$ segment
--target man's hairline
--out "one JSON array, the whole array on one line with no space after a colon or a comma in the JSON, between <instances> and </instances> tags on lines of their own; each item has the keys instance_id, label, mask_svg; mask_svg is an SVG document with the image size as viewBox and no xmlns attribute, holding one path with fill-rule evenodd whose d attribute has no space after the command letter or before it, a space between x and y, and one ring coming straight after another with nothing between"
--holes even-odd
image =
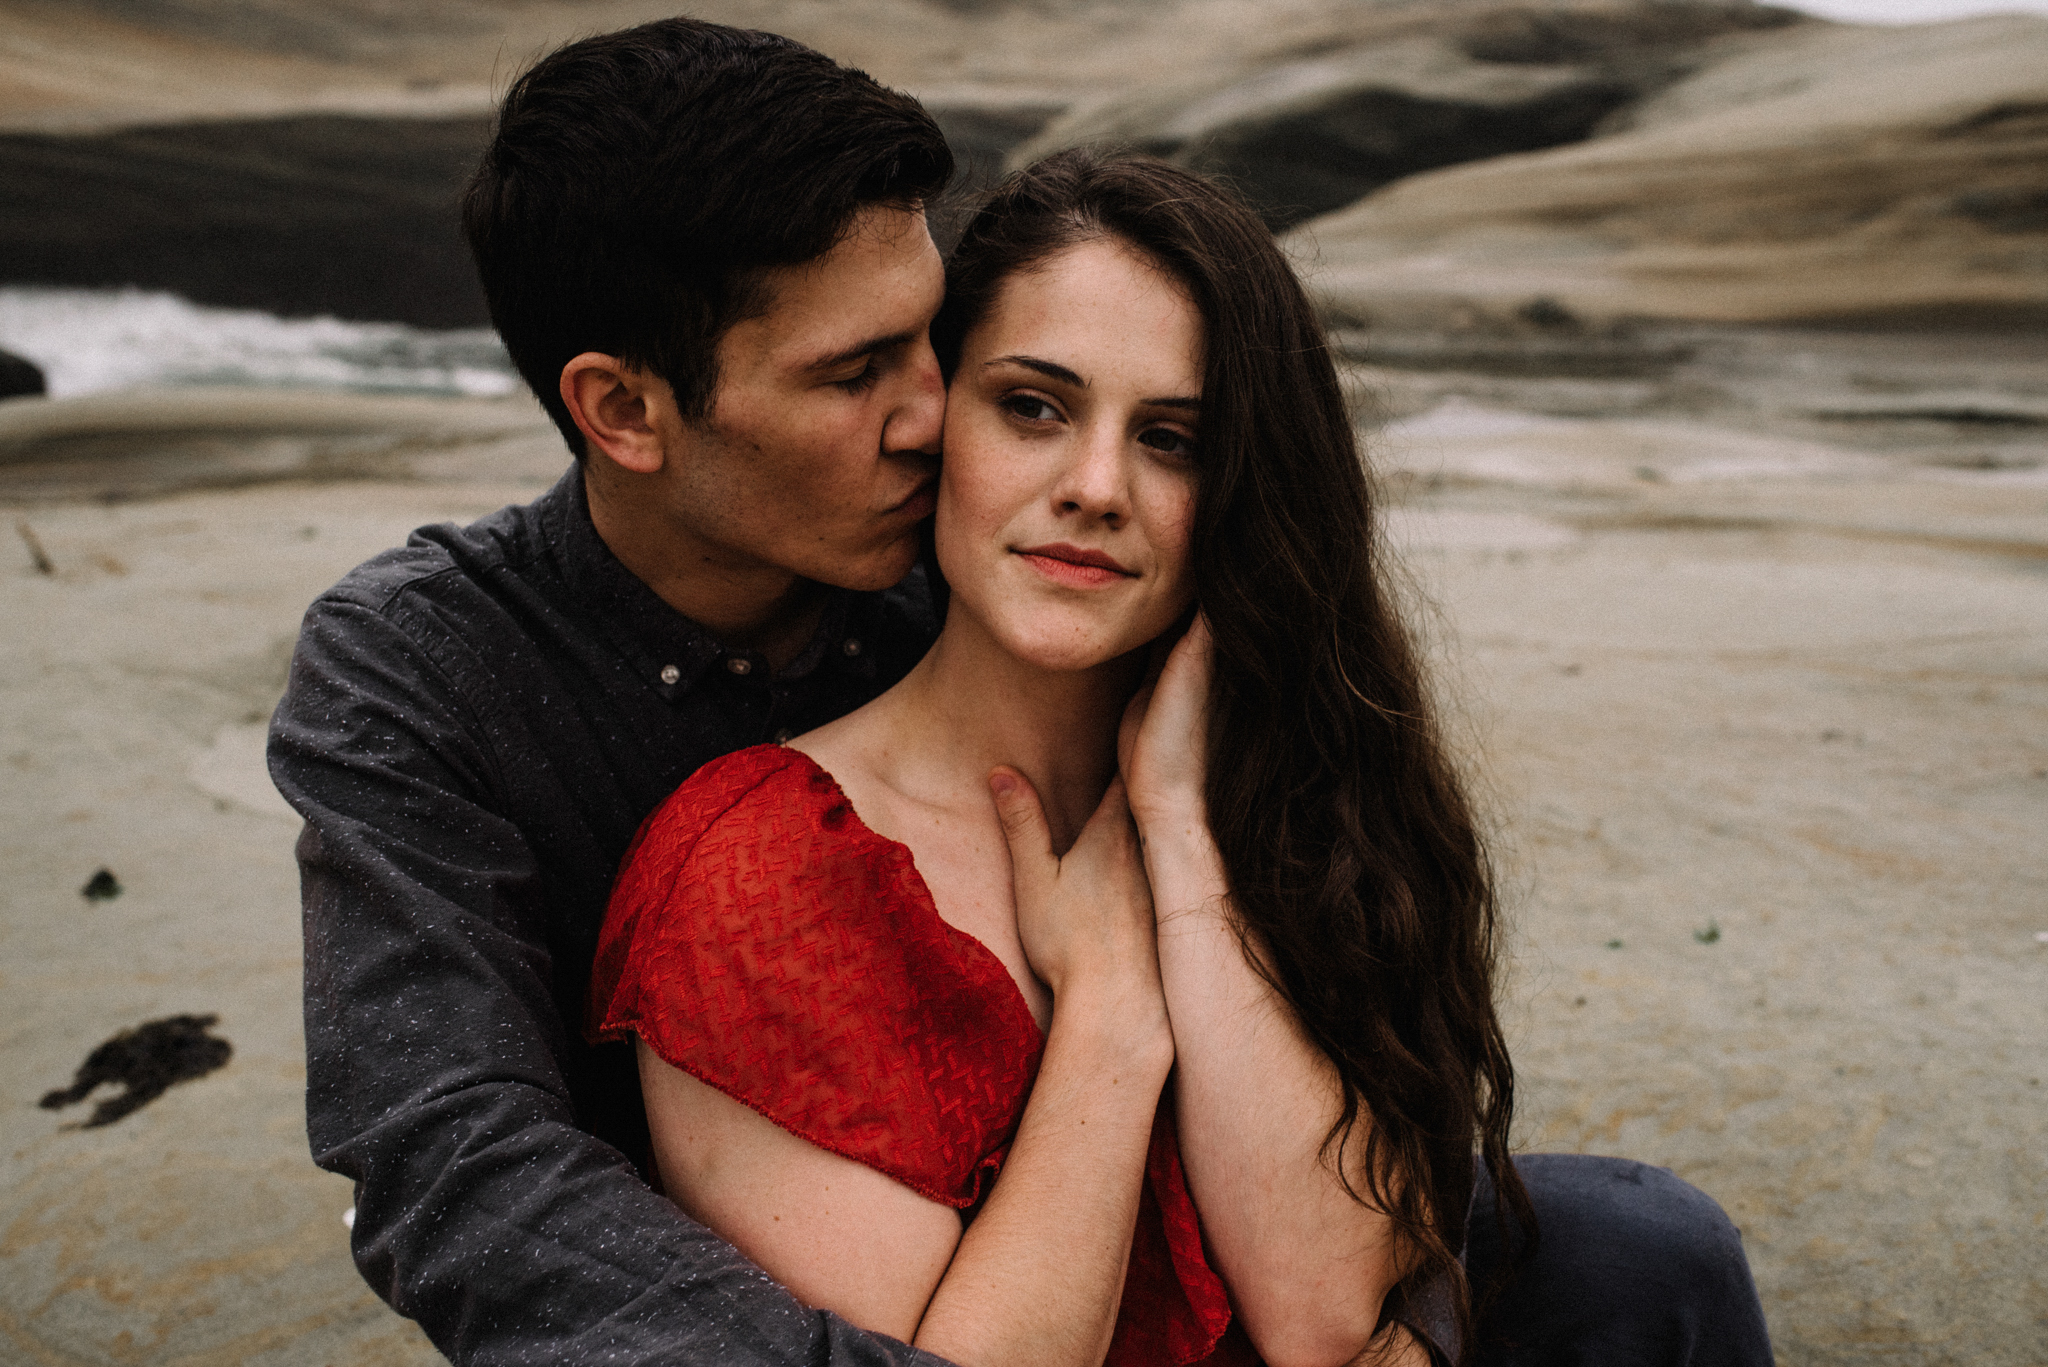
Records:
<instances>
[{"instance_id":1,"label":"man's hairline","mask_svg":"<svg viewBox=\"0 0 2048 1367\"><path fill-rule=\"evenodd\" d=\"M733 279L747 303L725 322L711 340L710 355L711 377L701 415L683 417L693 427L707 427L724 381L720 354L730 334L740 325L766 317L774 311L779 295L777 276L785 280L810 270L862 231L862 222L876 209L896 210L923 218L927 203L918 197L891 197L861 202L854 207L824 250L802 261L757 267L735 274ZM865 339L844 350L800 366L803 372L823 371L894 344L913 339L910 333L901 332ZM663 379L673 388L675 382L665 375Z\"/></svg>"},{"instance_id":2,"label":"man's hairline","mask_svg":"<svg viewBox=\"0 0 2048 1367\"><path fill-rule=\"evenodd\" d=\"M893 210L922 217L926 212L925 200L915 197L893 197L856 203L822 251L801 261L760 266L736 273L734 281L752 302L728 321L713 340L714 351L734 326L765 316L774 309L777 278L795 276L811 270L861 231L862 221L875 209Z\"/></svg>"},{"instance_id":3,"label":"man's hairline","mask_svg":"<svg viewBox=\"0 0 2048 1367\"><path fill-rule=\"evenodd\" d=\"M699 413L688 413L677 404L676 412L686 428L705 434L714 429L712 420L725 379L720 354L731 332L745 322L757 320L773 312L777 296L774 276L809 270L860 231L862 222L874 209L893 209L922 217L926 212L927 200L916 196L888 196L856 203L823 251L800 262L760 266L736 272L728 279L745 303L716 331L709 349L709 381ZM677 383L648 360L633 360L623 354L611 353L621 366L659 378L674 396ZM884 338L863 340L850 353L878 349L900 335L893 334ZM579 459L587 460L592 452L588 436L579 432L582 448ZM804 369L824 369L831 358Z\"/></svg>"}]
</instances>

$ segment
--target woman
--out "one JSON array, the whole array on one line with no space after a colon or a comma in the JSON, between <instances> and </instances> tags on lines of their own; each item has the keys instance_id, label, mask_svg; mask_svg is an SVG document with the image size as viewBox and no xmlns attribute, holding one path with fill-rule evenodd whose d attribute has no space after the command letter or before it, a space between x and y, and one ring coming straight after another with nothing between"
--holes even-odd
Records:
<instances>
[{"instance_id":1,"label":"woman","mask_svg":"<svg viewBox=\"0 0 2048 1367\"><path fill-rule=\"evenodd\" d=\"M1371 508L1330 358L1300 286L1259 220L1208 181L1153 161L1066 152L1010 179L972 221L953 257L935 342L950 382L935 548L952 594L942 637L903 683L859 712L789 743L730 755L697 773L645 826L617 886L592 988L593 1033L637 1038L658 1166L667 1192L807 1301L974 1367L1001 1361L1338 1363L1375 1348L1402 1363L1428 1360L1410 1331L1421 1287L1467 1317L1460 1251L1478 1147L1506 1209L1531 1217L1505 1148L1513 1083L1491 996L1494 908L1480 839L1434 728L1411 647L1376 573Z\"/></svg>"}]
</instances>

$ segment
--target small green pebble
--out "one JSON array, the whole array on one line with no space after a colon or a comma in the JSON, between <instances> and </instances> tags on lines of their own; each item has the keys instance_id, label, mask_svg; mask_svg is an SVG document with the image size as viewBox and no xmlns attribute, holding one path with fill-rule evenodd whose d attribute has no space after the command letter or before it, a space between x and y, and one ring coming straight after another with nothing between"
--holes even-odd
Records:
<instances>
[{"instance_id":1,"label":"small green pebble","mask_svg":"<svg viewBox=\"0 0 2048 1367\"><path fill-rule=\"evenodd\" d=\"M96 872L81 889L81 895L89 901L106 901L119 896L124 889L110 869L103 867Z\"/></svg>"},{"instance_id":2,"label":"small green pebble","mask_svg":"<svg viewBox=\"0 0 2048 1367\"><path fill-rule=\"evenodd\" d=\"M1717 942L1721 937L1721 932L1716 921L1710 921L1705 929L1693 931L1693 939L1702 944L1711 944Z\"/></svg>"},{"instance_id":3,"label":"small green pebble","mask_svg":"<svg viewBox=\"0 0 2048 1367\"><path fill-rule=\"evenodd\" d=\"M1623 941L1620 939L1610 939L1605 944L1606 949L1617 950L1623 948Z\"/></svg>"}]
</instances>

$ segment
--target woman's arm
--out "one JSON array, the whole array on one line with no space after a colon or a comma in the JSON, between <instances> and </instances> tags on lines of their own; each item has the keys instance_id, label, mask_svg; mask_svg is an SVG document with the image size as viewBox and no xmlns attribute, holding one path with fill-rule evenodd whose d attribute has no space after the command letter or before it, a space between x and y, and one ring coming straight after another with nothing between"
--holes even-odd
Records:
<instances>
[{"instance_id":1,"label":"woman's arm","mask_svg":"<svg viewBox=\"0 0 2048 1367\"><path fill-rule=\"evenodd\" d=\"M1015 850L1044 850L1018 859L1020 929L1034 967L1053 990L1053 1013L1040 1070L1001 1174L979 1215L963 1233L958 1214L863 1165L819 1149L641 1049L643 1081L657 1161L669 1195L807 1302L970 1367L1012 1363L1098 1365L1106 1352L1119 1305L1153 1118L1173 1055L1135 839L1118 784L1065 860L1053 859L1027 785L1011 775L997 799Z\"/></svg>"},{"instance_id":2,"label":"woman's arm","mask_svg":"<svg viewBox=\"0 0 2048 1367\"><path fill-rule=\"evenodd\" d=\"M1173 1054L1162 1007L1156 1038L1119 1011L1094 1009L1080 1001L1089 988L1068 993L1085 1025L1063 1030L1058 997L1043 1064L1009 1158L981 1214L967 1230L913 1342L967 1367L1014 1362L1100 1365L1108 1351L1124 1284L1153 1120Z\"/></svg>"},{"instance_id":3,"label":"woman's arm","mask_svg":"<svg viewBox=\"0 0 2048 1367\"><path fill-rule=\"evenodd\" d=\"M833 1311L859 1325L909 1342L961 1235L959 1214L858 1162L833 1154L798 1137L744 1104L658 1058L642 1040L637 1046L640 1074L657 1164L665 1192L683 1211L720 1234L806 1304Z\"/></svg>"},{"instance_id":4,"label":"woman's arm","mask_svg":"<svg viewBox=\"0 0 2048 1367\"><path fill-rule=\"evenodd\" d=\"M1354 1360L1373 1337L1384 1297L1404 1271L1386 1217L1351 1198L1322 1154L1322 1142L1339 1113L1340 1097L1334 1069L1301 1031L1292 1010L1250 966L1228 916L1228 887L1206 828L1146 836L1146 861L1155 871L1161 969L1176 1045L1176 1122L1188 1184L1217 1265L1248 1333L1269 1367L1331 1367ZM1355 1156L1363 1149L1363 1117L1345 1149L1354 1185L1364 1189ZM1427 1363L1419 1347L1390 1361Z\"/></svg>"},{"instance_id":5,"label":"woman's arm","mask_svg":"<svg viewBox=\"0 0 2048 1367\"><path fill-rule=\"evenodd\" d=\"M1385 1296L1404 1271L1387 1218L1348 1195L1321 1146L1342 1104L1335 1070L1301 1030L1293 1011L1246 959L1230 913L1228 879L1203 815L1203 755L1209 643L1205 625L1198 617L1150 692L1136 700L1125 731L1124 756L1157 912L1160 967L1176 1048L1176 1119L1184 1169L1214 1260L1249 1336L1270 1367L1332 1367L1355 1359L1373 1339ZM1402 1331L1391 1362L1427 1364L1427 1353ZM1354 1186L1362 1190L1362 1133L1356 1129L1345 1150Z\"/></svg>"}]
</instances>

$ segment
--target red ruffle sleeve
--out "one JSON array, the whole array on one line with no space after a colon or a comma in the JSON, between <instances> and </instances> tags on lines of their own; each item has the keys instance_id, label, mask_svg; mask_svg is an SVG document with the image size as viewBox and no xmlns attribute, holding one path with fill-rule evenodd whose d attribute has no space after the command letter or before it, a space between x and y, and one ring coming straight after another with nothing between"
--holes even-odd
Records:
<instances>
[{"instance_id":1,"label":"red ruffle sleeve","mask_svg":"<svg viewBox=\"0 0 2048 1367\"><path fill-rule=\"evenodd\" d=\"M830 776L797 750L763 745L705 765L648 819L629 851L608 908L593 971L587 1031L595 1041L639 1036L657 1055L820 1147L876 1169L934 1200L961 1209L981 1200L1013 1137L1042 1054L1042 1035L1004 965L984 945L941 919L907 848L867 829ZM1108 1362L1120 1367L1256 1362L1241 1333L1224 1335L1232 1320L1223 1286L1206 1261L1167 1106L1156 1122L1124 1298Z\"/></svg>"}]
</instances>

